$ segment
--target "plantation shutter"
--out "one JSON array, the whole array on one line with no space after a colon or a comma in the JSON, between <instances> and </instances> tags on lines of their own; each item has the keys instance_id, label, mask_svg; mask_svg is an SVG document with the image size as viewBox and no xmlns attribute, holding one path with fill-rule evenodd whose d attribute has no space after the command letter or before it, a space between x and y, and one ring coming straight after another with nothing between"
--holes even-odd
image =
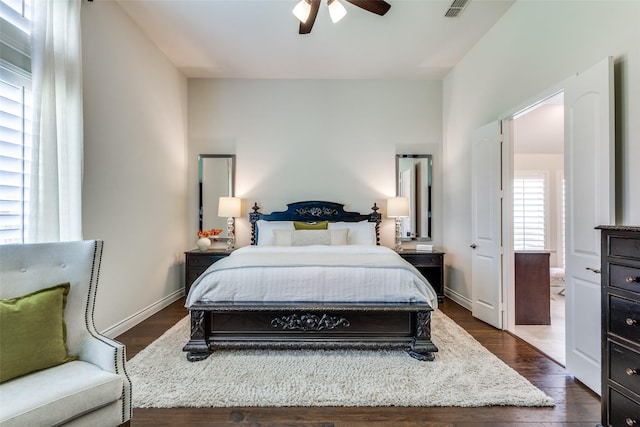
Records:
<instances>
[{"instance_id":1,"label":"plantation shutter","mask_svg":"<svg viewBox=\"0 0 640 427\"><path fill-rule=\"evenodd\" d=\"M31 82L30 35L30 3L22 0L0 0L0 244L13 243L23 243L28 228L29 206L29 191L31 160L31 126L32 106L30 88Z\"/></svg>"},{"instance_id":2,"label":"plantation shutter","mask_svg":"<svg viewBox=\"0 0 640 427\"><path fill-rule=\"evenodd\" d=\"M543 173L533 173L525 175L519 175L516 173L513 186L514 190L514 216L513 220L514 224L514 250L541 250L545 249L546 237L546 227L545 194L546 180Z\"/></svg>"}]
</instances>

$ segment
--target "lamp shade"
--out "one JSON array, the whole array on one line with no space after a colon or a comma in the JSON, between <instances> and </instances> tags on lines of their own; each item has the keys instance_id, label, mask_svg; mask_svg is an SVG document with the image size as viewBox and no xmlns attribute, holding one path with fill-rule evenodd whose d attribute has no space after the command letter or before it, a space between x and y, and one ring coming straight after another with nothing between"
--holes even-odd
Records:
<instances>
[{"instance_id":1,"label":"lamp shade","mask_svg":"<svg viewBox=\"0 0 640 427\"><path fill-rule=\"evenodd\" d=\"M328 7L331 19L333 23L337 23L339 21L345 16L347 12L343 5L337 0L330 0L328 3Z\"/></svg>"},{"instance_id":2,"label":"lamp shade","mask_svg":"<svg viewBox=\"0 0 640 427\"><path fill-rule=\"evenodd\" d=\"M305 0L301 0L294 8L292 12L302 23L306 23L307 20L310 14L311 8L311 4Z\"/></svg>"},{"instance_id":3,"label":"lamp shade","mask_svg":"<svg viewBox=\"0 0 640 427\"><path fill-rule=\"evenodd\" d=\"M241 214L241 199L236 197L219 197L218 216L231 218L235 217L239 217Z\"/></svg>"},{"instance_id":4,"label":"lamp shade","mask_svg":"<svg viewBox=\"0 0 640 427\"><path fill-rule=\"evenodd\" d=\"M393 218L402 217L409 217L409 199L406 197L395 197L387 200L387 217Z\"/></svg>"}]
</instances>

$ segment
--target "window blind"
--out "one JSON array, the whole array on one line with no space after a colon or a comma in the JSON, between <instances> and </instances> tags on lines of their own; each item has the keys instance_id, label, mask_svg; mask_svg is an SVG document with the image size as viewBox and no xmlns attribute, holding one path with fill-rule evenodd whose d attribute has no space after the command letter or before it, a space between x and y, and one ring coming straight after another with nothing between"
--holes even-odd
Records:
<instances>
[{"instance_id":1,"label":"window blind","mask_svg":"<svg viewBox=\"0 0 640 427\"><path fill-rule=\"evenodd\" d=\"M32 101L30 89L31 81L30 44L29 40L30 30L30 2L22 0L0 0L0 244L15 243L23 243L28 229L29 207L29 194L32 147L31 129Z\"/></svg>"},{"instance_id":2,"label":"window blind","mask_svg":"<svg viewBox=\"0 0 640 427\"><path fill-rule=\"evenodd\" d=\"M540 250L545 249L546 239L545 184L545 176L541 173L530 176L522 176L514 178L513 188L514 190L513 207L514 237L514 250Z\"/></svg>"}]
</instances>

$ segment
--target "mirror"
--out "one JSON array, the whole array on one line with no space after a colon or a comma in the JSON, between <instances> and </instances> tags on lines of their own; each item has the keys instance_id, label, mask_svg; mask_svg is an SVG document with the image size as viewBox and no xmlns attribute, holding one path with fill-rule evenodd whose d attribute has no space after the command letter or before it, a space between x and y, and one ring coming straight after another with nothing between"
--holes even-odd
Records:
<instances>
[{"instance_id":1,"label":"mirror","mask_svg":"<svg viewBox=\"0 0 640 427\"><path fill-rule=\"evenodd\" d=\"M230 197L234 196L234 183L235 155L224 155L200 154L198 158L199 170L198 178L199 182L199 230L208 230L216 228L226 230L227 226L227 218L218 217L218 205L219 197Z\"/></svg>"},{"instance_id":2,"label":"mirror","mask_svg":"<svg viewBox=\"0 0 640 427\"><path fill-rule=\"evenodd\" d=\"M401 218L401 230L402 240L431 240L432 210L432 156L427 154L396 154L396 196L409 197L410 209L410 216L406 218Z\"/></svg>"}]
</instances>

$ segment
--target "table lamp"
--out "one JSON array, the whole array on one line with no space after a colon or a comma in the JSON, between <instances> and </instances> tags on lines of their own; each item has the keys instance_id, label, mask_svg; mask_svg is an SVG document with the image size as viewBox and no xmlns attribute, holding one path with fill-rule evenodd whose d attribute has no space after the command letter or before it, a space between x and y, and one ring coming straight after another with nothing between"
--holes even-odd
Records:
<instances>
[{"instance_id":1,"label":"table lamp","mask_svg":"<svg viewBox=\"0 0 640 427\"><path fill-rule=\"evenodd\" d=\"M387 217L391 218L395 218L395 251L402 251L401 238L401 218L409 216L409 199L406 197L394 197L387 200Z\"/></svg>"},{"instance_id":2,"label":"table lamp","mask_svg":"<svg viewBox=\"0 0 640 427\"><path fill-rule=\"evenodd\" d=\"M235 217L239 217L241 214L241 199L236 197L219 197L218 216L223 217L227 217L227 233L228 237L227 242L227 250L230 251L234 249L235 245L235 240L234 225Z\"/></svg>"}]
</instances>

